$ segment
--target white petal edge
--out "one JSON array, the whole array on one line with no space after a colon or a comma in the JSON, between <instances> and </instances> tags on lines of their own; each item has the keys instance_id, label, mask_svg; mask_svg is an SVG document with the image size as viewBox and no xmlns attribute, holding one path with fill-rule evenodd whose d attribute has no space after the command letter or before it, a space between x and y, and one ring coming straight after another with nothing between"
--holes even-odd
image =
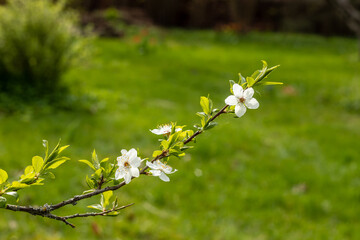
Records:
<instances>
[{"instance_id":1,"label":"white petal edge","mask_svg":"<svg viewBox=\"0 0 360 240\"><path fill-rule=\"evenodd\" d=\"M162 131L158 129L149 130L151 131L151 132L157 135L161 135L162 133Z\"/></svg>"},{"instance_id":2,"label":"white petal edge","mask_svg":"<svg viewBox=\"0 0 360 240\"><path fill-rule=\"evenodd\" d=\"M161 173L159 177L159 178L165 182L169 182L170 181L169 177L162 172Z\"/></svg>"},{"instance_id":3,"label":"white petal edge","mask_svg":"<svg viewBox=\"0 0 360 240\"><path fill-rule=\"evenodd\" d=\"M126 172L125 177L124 175L125 182L126 184L130 183L131 179L131 173L130 172Z\"/></svg>"},{"instance_id":4,"label":"white petal edge","mask_svg":"<svg viewBox=\"0 0 360 240\"><path fill-rule=\"evenodd\" d=\"M149 168L154 169L158 169L158 166L148 161L147 160L146 164Z\"/></svg>"},{"instance_id":5,"label":"white petal edge","mask_svg":"<svg viewBox=\"0 0 360 240\"><path fill-rule=\"evenodd\" d=\"M122 155L124 155L128 152L127 151L126 149L122 149L121 152Z\"/></svg>"},{"instance_id":6,"label":"white petal edge","mask_svg":"<svg viewBox=\"0 0 360 240\"><path fill-rule=\"evenodd\" d=\"M239 98L243 97L243 88L238 84L234 84L233 87L233 92L235 96L235 97Z\"/></svg>"},{"instance_id":7,"label":"white petal edge","mask_svg":"<svg viewBox=\"0 0 360 240\"><path fill-rule=\"evenodd\" d=\"M242 117L246 112L246 108L244 104L237 104L235 107L235 113L238 117Z\"/></svg>"},{"instance_id":8,"label":"white petal edge","mask_svg":"<svg viewBox=\"0 0 360 240\"><path fill-rule=\"evenodd\" d=\"M134 157L136 158L131 158L129 161L129 162L132 167L136 167L136 168L140 166L141 162L141 159L138 157Z\"/></svg>"},{"instance_id":9,"label":"white petal edge","mask_svg":"<svg viewBox=\"0 0 360 240\"><path fill-rule=\"evenodd\" d=\"M249 88L245 90L243 94L244 98L248 100L249 100L253 97L254 93L254 92L253 88Z\"/></svg>"},{"instance_id":10,"label":"white petal edge","mask_svg":"<svg viewBox=\"0 0 360 240\"><path fill-rule=\"evenodd\" d=\"M232 106L237 104L238 102L238 98L237 98L233 95L228 96L225 100L225 103L228 105Z\"/></svg>"},{"instance_id":11,"label":"white petal edge","mask_svg":"<svg viewBox=\"0 0 360 240\"><path fill-rule=\"evenodd\" d=\"M159 170L150 170L149 172L154 176L160 176L162 172Z\"/></svg>"},{"instance_id":12,"label":"white petal edge","mask_svg":"<svg viewBox=\"0 0 360 240\"><path fill-rule=\"evenodd\" d=\"M130 160L131 159L138 157L137 156L137 151L133 148L129 150L127 154L128 154Z\"/></svg>"},{"instance_id":13,"label":"white petal edge","mask_svg":"<svg viewBox=\"0 0 360 240\"><path fill-rule=\"evenodd\" d=\"M125 171L123 171L117 170L115 174L115 179L118 180L124 178L125 174Z\"/></svg>"},{"instance_id":14,"label":"white petal edge","mask_svg":"<svg viewBox=\"0 0 360 240\"><path fill-rule=\"evenodd\" d=\"M254 98L249 99L251 100L246 100L245 103L246 107L250 109L257 109L259 106L259 102Z\"/></svg>"},{"instance_id":15,"label":"white petal edge","mask_svg":"<svg viewBox=\"0 0 360 240\"><path fill-rule=\"evenodd\" d=\"M171 174L172 168L167 166L168 167L163 168L162 171L166 174Z\"/></svg>"},{"instance_id":16,"label":"white petal edge","mask_svg":"<svg viewBox=\"0 0 360 240\"><path fill-rule=\"evenodd\" d=\"M131 167L130 170L131 175L134 177L139 177L139 169L135 167Z\"/></svg>"}]
</instances>

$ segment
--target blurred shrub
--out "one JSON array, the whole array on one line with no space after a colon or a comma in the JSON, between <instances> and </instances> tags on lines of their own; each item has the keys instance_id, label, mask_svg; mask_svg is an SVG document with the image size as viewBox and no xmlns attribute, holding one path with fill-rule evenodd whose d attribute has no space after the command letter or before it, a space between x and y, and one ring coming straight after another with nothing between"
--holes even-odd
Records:
<instances>
[{"instance_id":1,"label":"blurred shrub","mask_svg":"<svg viewBox=\"0 0 360 240\"><path fill-rule=\"evenodd\" d=\"M9 0L7 5L0 8L0 92L24 100L29 100L45 98L61 95L66 88L61 81L62 75L71 67L88 54L86 50L88 38L83 37L80 31L76 26L77 20L77 16L72 12L64 10L64 1L53 3L49 0Z\"/></svg>"}]
</instances>

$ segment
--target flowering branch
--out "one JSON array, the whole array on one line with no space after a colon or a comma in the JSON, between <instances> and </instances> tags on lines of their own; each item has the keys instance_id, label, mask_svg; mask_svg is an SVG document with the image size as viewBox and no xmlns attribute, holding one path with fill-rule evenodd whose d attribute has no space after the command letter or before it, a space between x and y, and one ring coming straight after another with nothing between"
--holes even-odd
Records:
<instances>
[{"instance_id":1,"label":"flowering branch","mask_svg":"<svg viewBox=\"0 0 360 240\"><path fill-rule=\"evenodd\" d=\"M184 156L186 151L194 146L186 146L191 142L195 143L196 137L205 131L209 130L218 124L214 121L221 115L227 113L235 113L236 117L241 117L246 113L247 109L257 109L259 105L258 101L253 97L254 93L253 87L260 85L277 85L282 83L262 81L278 66L268 68L266 62L263 61L263 68L256 71L251 77L243 78L239 73L239 80L237 83L230 79L230 91L233 95L228 96L225 100L226 105L219 110L213 108L213 103L209 97L200 97L200 104L203 111L196 114L200 117L200 124L194 125L197 130L185 130L185 126L178 126L174 123L160 126L156 129L150 130L153 133L162 137L159 150L154 150L151 161L146 161L146 165L141 166L144 159L139 158L135 149L125 150L121 150L121 155L113 162L109 162L109 158L99 159L94 149L91 161L87 160L78 160L87 165L94 171L91 175L86 177L86 182L90 189L81 194L55 204L45 204L39 207L8 204L8 197L13 198L17 201L19 200L18 191L26 187L37 185L42 185L45 176L54 177L54 175L51 171L70 159L69 158L58 155L69 146L60 147L60 142L49 155L48 142L44 140L43 144L46 150L44 158L37 156L33 157L31 166L26 167L24 173L18 181L8 182L8 176L5 170L0 169L0 208L12 211L19 211L60 221L74 228L75 226L67 219L95 216L101 216L118 215L119 211L132 205L134 203L118 207L117 197L113 196L113 192L128 184L134 179L142 175L157 176L162 180L166 182L171 181L167 175L175 173L177 170L168 165L170 158L175 157L180 158ZM99 212L78 213L66 216L59 216L52 213L54 211L68 205L75 205L80 201L97 195L101 196L100 203L88 206L90 208L95 209ZM109 209L108 205L112 205Z\"/></svg>"}]
</instances>

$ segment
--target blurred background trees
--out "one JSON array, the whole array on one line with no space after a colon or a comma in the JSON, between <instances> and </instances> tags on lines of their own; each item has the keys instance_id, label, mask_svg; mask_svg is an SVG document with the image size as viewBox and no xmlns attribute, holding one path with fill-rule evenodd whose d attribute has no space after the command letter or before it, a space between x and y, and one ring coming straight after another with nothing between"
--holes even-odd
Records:
<instances>
[{"instance_id":1,"label":"blurred background trees","mask_svg":"<svg viewBox=\"0 0 360 240\"><path fill-rule=\"evenodd\" d=\"M327 0L250 0L185 0L181 1L173 0L71 0L71 6L87 12L92 12L97 10L111 7L115 7L127 11L132 11L137 10L142 12L157 25L172 27L209 28L220 27L226 25L231 24L241 31L255 30L282 31L317 33L327 35L351 35L351 31L348 27L344 25L341 19L332 8ZM352 4L356 7L360 6L360 0L351 0Z\"/></svg>"}]
</instances>

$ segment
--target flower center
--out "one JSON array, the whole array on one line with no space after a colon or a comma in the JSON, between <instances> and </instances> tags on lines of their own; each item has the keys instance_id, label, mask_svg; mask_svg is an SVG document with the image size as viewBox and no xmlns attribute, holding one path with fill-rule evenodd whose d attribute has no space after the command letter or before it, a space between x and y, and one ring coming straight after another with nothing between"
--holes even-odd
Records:
<instances>
[{"instance_id":1,"label":"flower center","mask_svg":"<svg viewBox=\"0 0 360 240\"><path fill-rule=\"evenodd\" d=\"M129 167L131 165L127 162L128 161L124 162L124 167Z\"/></svg>"},{"instance_id":2,"label":"flower center","mask_svg":"<svg viewBox=\"0 0 360 240\"><path fill-rule=\"evenodd\" d=\"M242 98L239 98L239 102L244 103L245 102L245 98L244 97L240 97Z\"/></svg>"}]
</instances>

